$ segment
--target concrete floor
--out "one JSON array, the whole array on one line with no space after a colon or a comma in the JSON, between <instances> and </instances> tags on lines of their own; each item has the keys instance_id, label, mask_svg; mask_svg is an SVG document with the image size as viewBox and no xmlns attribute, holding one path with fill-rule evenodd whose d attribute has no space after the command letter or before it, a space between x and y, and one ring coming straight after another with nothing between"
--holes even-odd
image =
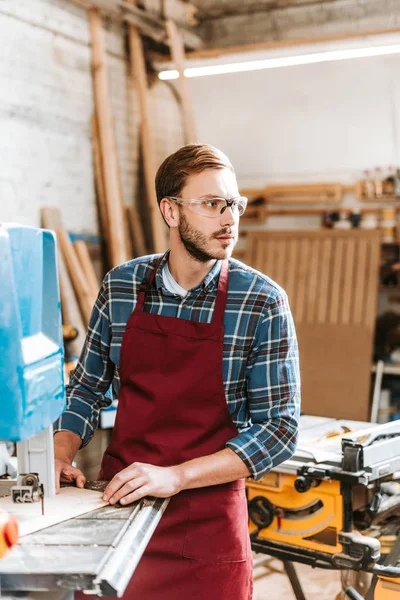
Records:
<instances>
[{"instance_id":1,"label":"concrete floor","mask_svg":"<svg viewBox=\"0 0 400 600\"><path fill-rule=\"evenodd\" d=\"M253 600L295 600L295 596L292 589L288 578L285 572L281 561L274 559L268 559L268 565L265 567L257 567L254 571L254 593ZM337 572L319 569L313 569L306 565L296 564L295 567L305 595L306 600L342 600L340 574ZM265 574L262 578L258 576Z\"/></svg>"}]
</instances>

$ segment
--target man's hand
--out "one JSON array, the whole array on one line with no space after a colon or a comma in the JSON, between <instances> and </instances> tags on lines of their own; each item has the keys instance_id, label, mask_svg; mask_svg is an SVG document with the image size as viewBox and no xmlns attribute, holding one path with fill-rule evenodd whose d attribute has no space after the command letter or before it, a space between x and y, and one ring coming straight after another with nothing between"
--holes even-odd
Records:
<instances>
[{"instance_id":1,"label":"man's hand","mask_svg":"<svg viewBox=\"0 0 400 600\"><path fill-rule=\"evenodd\" d=\"M68 431L61 431L54 434L55 473L56 493L59 493L60 485L60 481L67 482L75 481L78 488L83 488L86 481L86 478L80 470L72 466L75 455L81 446L81 440L78 435Z\"/></svg>"},{"instance_id":2,"label":"man's hand","mask_svg":"<svg viewBox=\"0 0 400 600\"><path fill-rule=\"evenodd\" d=\"M55 473L56 489L56 493L59 493L60 487L60 482L70 482L75 480L77 488L83 488L86 482L86 478L80 470L72 466L72 464L64 460L55 459Z\"/></svg>"},{"instance_id":3,"label":"man's hand","mask_svg":"<svg viewBox=\"0 0 400 600\"><path fill-rule=\"evenodd\" d=\"M122 504L128 504L138 500L146 496L153 496L161 498L166 498L174 495L181 491L181 476L178 467L160 467L143 463L136 462L131 465L120 472L113 478L106 488L103 495L103 500L107 501L111 504L115 504L118 500Z\"/></svg>"}]
</instances>

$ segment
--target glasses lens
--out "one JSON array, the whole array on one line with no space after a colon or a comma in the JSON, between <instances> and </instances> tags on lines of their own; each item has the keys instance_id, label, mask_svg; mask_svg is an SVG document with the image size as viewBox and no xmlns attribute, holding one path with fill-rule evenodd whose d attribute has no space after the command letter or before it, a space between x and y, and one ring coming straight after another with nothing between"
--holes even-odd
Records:
<instances>
[{"instance_id":1,"label":"glasses lens","mask_svg":"<svg viewBox=\"0 0 400 600\"><path fill-rule=\"evenodd\" d=\"M243 215L247 206L248 199L245 197L239 197L237 200L237 208L239 216Z\"/></svg>"},{"instance_id":2,"label":"glasses lens","mask_svg":"<svg viewBox=\"0 0 400 600\"><path fill-rule=\"evenodd\" d=\"M202 200L199 202L192 202L190 206L195 211L205 216L210 217L216 217L221 214L221 211L226 207L226 203L224 199L220 198L211 198L209 199Z\"/></svg>"}]
</instances>

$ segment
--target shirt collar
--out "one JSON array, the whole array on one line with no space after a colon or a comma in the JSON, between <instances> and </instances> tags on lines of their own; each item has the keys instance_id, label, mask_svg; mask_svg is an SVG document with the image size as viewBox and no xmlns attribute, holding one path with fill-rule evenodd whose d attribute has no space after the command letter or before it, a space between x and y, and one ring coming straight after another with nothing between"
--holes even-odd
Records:
<instances>
[{"instance_id":1,"label":"shirt collar","mask_svg":"<svg viewBox=\"0 0 400 600\"><path fill-rule=\"evenodd\" d=\"M215 264L211 270L206 276L202 282L193 289L203 288L205 292L208 292L217 286L220 270L221 270L222 262L221 260L217 260ZM170 251L168 250L162 259L156 273L155 278L155 283L157 290L164 289L163 283L162 272L163 268L169 257Z\"/></svg>"}]
</instances>

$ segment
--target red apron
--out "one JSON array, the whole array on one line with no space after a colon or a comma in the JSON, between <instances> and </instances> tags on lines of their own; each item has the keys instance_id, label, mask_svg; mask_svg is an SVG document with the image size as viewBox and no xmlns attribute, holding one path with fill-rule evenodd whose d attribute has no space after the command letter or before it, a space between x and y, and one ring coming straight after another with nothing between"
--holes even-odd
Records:
<instances>
[{"instance_id":1,"label":"red apron","mask_svg":"<svg viewBox=\"0 0 400 600\"><path fill-rule=\"evenodd\" d=\"M137 304L128 321L121 348L120 367L121 385L117 415L111 442L104 455L99 478L110 480L120 471L136 461L162 466L170 466L223 450L226 442L237 435L237 429L231 418L225 396L222 367L224 331L223 323L228 286L228 261L223 261L212 323L203 323L142 312L147 286L142 284ZM173 496L122 598L130 600L250 600L252 596L252 557L247 526L248 518L244 479L232 483L185 491ZM149 287L153 284L158 262L149 280Z\"/></svg>"}]
</instances>

